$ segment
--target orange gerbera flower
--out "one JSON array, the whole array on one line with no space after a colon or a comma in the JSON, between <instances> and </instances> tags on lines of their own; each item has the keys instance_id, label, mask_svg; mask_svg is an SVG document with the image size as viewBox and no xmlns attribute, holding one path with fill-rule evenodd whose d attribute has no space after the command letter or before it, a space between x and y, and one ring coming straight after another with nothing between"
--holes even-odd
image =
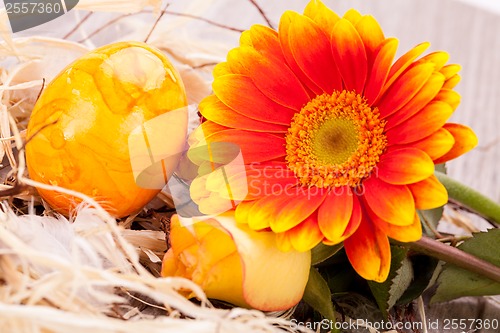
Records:
<instances>
[{"instance_id":1,"label":"orange gerbera flower","mask_svg":"<svg viewBox=\"0 0 500 333\"><path fill-rule=\"evenodd\" d=\"M343 241L349 260L358 273L367 280L385 281L390 265L390 250L388 237L404 242L417 241L423 232L415 209L428 209L441 206L447 202L447 191L434 175L434 165L454 158L473 148L477 142L475 134L467 127L446 122L458 105L460 97L452 88L459 82L459 65L445 65L449 57L446 52L434 52L417 59L430 44L423 42L393 62L398 42L396 38L386 38L374 17L350 10L341 18L319 1L310 1L303 15L289 11L282 16L278 31L257 24L241 35L240 46L230 51L226 60L214 69L213 95L201 101L200 112L207 120L203 125L207 143L224 141L239 145L246 165L246 177L249 193L236 209L236 220L247 223L254 230L269 229L277 233L281 248L292 248L305 251L320 243L335 244Z\"/></svg>"}]
</instances>

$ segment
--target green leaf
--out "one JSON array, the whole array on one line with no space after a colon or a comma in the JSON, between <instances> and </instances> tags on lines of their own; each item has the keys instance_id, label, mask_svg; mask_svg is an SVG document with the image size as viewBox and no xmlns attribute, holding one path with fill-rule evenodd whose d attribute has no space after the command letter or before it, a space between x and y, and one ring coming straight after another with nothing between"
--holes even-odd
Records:
<instances>
[{"instance_id":1,"label":"green leaf","mask_svg":"<svg viewBox=\"0 0 500 333\"><path fill-rule=\"evenodd\" d=\"M368 281L368 284L373 295L380 309L384 316L387 316L389 310L403 294L409 286L413 278L413 271L411 263L406 257L407 251L406 247L392 245L391 248L391 266L389 276L385 282L380 283L372 281Z\"/></svg>"},{"instance_id":2,"label":"green leaf","mask_svg":"<svg viewBox=\"0 0 500 333\"><path fill-rule=\"evenodd\" d=\"M322 315L326 318L335 322L335 315L333 305L331 298L331 293L327 283L318 271L313 267L311 267L310 272L309 279L304 292L303 300Z\"/></svg>"},{"instance_id":3,"label":"green leaf","mask_svg":"<svg viewBox=\"0 0 500 333\"><path fill-rule=\"evenodd\" d=\"M465 296L475 296L496 295L500 294L500 284L479 274L456 267L456 266L446 263L438 279L438 287L436 293L430 302L442 302ZM478 257L495 265L500 266L500 229L491 229L487 232L478 233L463 243L457 248Z\"/></svg>"},{"instance_id":4,"label":"green leaf","mask_svg":"<svg viewBox=\"0 0 500 333\"><path fill-rule=\"evenodd\" d=\"M322 243L321 243L312 249L311 254L311 261L312 265L315 265L320 263L326 260L335 254L341 249L343 248L343 243L338 244L331 246L326 245Z\"/></svg>"},{"instance_id":5,"label":"green leaf","mask_svg":"<svg viewBox=\"0 0 500 333\"><path fill-rule=\"evenodd\" d=\"M411 284L399 299L397 300L396 305L404 305L409 303L420 296L425 290L428 287L436 269L439 260L432 257L425 255L417 254L411 256L410 260L412 264L413 270L415 273L414 278Z\"/></svg>"}]
</instances>

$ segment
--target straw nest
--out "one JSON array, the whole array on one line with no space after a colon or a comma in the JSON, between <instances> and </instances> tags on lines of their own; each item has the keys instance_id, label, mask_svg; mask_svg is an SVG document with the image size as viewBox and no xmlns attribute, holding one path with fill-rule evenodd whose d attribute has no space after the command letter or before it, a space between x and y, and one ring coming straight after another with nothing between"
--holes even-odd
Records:
<instances>
[{"instance_id":1,"label":"straw nest","mask_svg":"<svg viewBox=\"0 0 500 333\"><path fill-rule=\"evenodd\" d=\"M115 220L90 198L56 187L49 187L84 198L85 203L69 220L50 211L37 195L34 186L49 186L34 183L26 174L23 148L27 123L32 109L45 81L50 81L65 65L91 49L91 34L105 35L109 42L113 41L113 34L121 38L144 40L144 32L154 27L155 33L147 37L150 44L162 50L173 60L183 78L193 111L197 103L210 92L209 76L213 64L223 59L228 47L184 38L173 32L192 18L179 16L175 19L163 20L152 26L160 11L160 1L104 1L80 0L79 9L106 11L118 10L129 14L98 17L99 13L93 13L95 19L91 29L80 31L82 22L90 17L79 13L80 21L73 22L75 29L66 35L75 38L75 31L84 36L80 42L59 38L36 37L12 38L5 12L0 13L0 22L3 40L0 44L0 136L1 184L0 224L0 332L29 332L60 333L75 332L275 332L291 331L289 323L281 316L240 308L224 309L214 307L198 286L187 280L179 278L159 278L162 257L166 250L165 231L166 222L173 211L172 197L166 188L141 214L121 221ZM181 288L193 290L199 301L193 303L176 292ZM207 1L192 1L192 8L207 6ZM140 11L149 18L145 20L130 14ZM143 9L148 5L154 5L153 11Z\"/></svg>"}]
</instances>

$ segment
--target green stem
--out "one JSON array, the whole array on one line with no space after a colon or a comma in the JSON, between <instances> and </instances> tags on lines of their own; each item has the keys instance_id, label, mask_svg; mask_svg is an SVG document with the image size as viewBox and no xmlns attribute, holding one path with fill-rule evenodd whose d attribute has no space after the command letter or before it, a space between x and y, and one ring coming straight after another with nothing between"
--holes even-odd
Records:
<instances>
[{"instance_id":1,"label":"green stem","mask_svg":"<svg viewBox=\"0 0 500 333\"><path fill-rule=\"evenodd\" d=\"M447 245L428 237L424 236L418 241L407 244L410 248L418 252L429 255L461 268L477 273L494 281L500 284L500 267L494 265L477 257L467 253L452 246Z\"/></svg>"},{"instance_id":2,"label":"green stem","mask_svg":"<svg viewBox=\"0 0 500 333\"><path fill-rule=\"evenodd\" d=\"M469 187L451 178L445 174L436 170L435 174L439 180L446 188L450 198L462 204L469 209L494 222L500 224L500 205L494 201Z\"/></svg>"}]
</instances>

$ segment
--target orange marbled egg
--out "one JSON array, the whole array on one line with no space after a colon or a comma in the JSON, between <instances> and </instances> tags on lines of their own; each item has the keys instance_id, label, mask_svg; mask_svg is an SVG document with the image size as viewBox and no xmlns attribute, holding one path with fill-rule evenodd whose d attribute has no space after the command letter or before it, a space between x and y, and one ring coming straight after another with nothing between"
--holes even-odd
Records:
<instances>
[{"instance_id":1,"label":"orange marbled egg","mask_svg":"<svg viewBox=\"0 0 500 333\"><path fill-rule=\"evenodd\" d=\"M78 59L63 70L45 89L34 107L28 126L26 152L28 170L31 178L42 183L56 185L83 193L95 199L115 217L122 217L138 211L156 195L171 175L178 162L178 158L184 146L187 126L187 100L184 87L179 75L168 59L158 50L140 42L121 42L99 48ZM79 202L77 198L51 190L38 189L41 196L52 208L66 215L70 214Z\"/></svg>"}]
</instances>

